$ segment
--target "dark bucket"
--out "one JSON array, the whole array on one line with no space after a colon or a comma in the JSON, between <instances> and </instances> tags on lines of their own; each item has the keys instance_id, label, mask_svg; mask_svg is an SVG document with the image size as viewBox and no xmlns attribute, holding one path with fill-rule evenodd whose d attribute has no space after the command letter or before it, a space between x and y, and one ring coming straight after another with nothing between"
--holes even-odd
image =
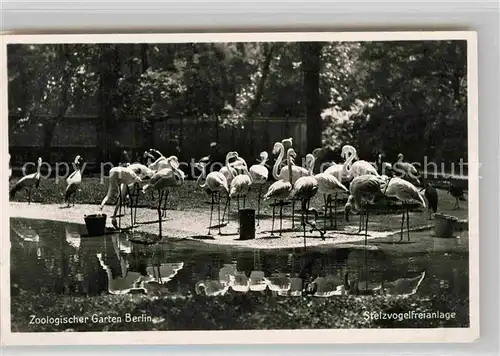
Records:
<instances>
[{"instance_id":1,"label":"dark bucket","mask_svg":"<svg viewBox=\"0 0 500 356\"><path fill-rule=\"evenodd\" d=\"M105 214L92 214L90 215L85 215L84 218L86 226L88 232L88 236L93 236L91 237L99 236L103 236L105 233L106 227L106 223L107 215Z\"/></svg>"},{"instance_id":2,"label":"dark bucket","mask_svg":"<svg viewBox=\"0 0 500 356\"><path fill-rule=\"evenodd\" d=\"M239 239L244 240L255 239L255 209L239 209L239 219L240 235Z\"/></svg>"},{"instance_id":3,"label":"dark bucket","mask_svg":"<svg viewBox=\"0 0 500 356\"><path fill-rule=\"evenodd\" d=\"M458 220L456 217L438 213L434 215L435 220L435 224L434 228L436 237L449 238L453 237Z\"/></svg>"}]
</instances>

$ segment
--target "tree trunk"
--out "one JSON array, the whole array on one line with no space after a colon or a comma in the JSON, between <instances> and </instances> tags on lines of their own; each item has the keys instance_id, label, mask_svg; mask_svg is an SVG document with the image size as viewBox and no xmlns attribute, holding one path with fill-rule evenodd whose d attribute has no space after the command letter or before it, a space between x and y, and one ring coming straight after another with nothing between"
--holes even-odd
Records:
<instances>
[{"instance_id":1,"label":"tree trunk","mask_svg":"<svg viewBox=\"0 0 500 356\"><path fill-rule=\"evenodd\" d=\"M116 95L119 76L120 66L119 57L115 45L109 45L102 48L100 63L100 80L99 84L100 90L100 116L101 120L100 135L101 149L99 161L104 161L115 160L114 164L118 163L119 157L118 147L115 147L113 133L116 123L116 116L115 111L117 107L117 95Z\"/></svg>"},{"instance_id":2,"label":"tree trunk","mask_svg":"<svg viewBox=\"0 0 500 356\"><path fill-rule=\"evenodd\" d=\"M141 145L142 150L145 151L154 146L154 123L151 117L140 123L142 140ZM140 47L141 51L141 63L142 73L144 73L150 68L148 52L149 50L149 46L147 43L143 43Z\"/></svg>"},{"instance_id":3,"label":"tree trunk","mask_svg":"<svg viewBox=\"0 0 500 356\"><path fill-rule=\"evenodd\" d=\"M270 66L273 56L274 52L274 48L272 44L267 43L263 43L264 49L264 60L262 66L262 71L261 69L262 74L260 79L257 85L254 99L250 105L250 106L246 113L245 117L248 118L252 117L259 106L261 101L266 81L270 71Z\"/></svg>"},{"instance_id":4,"label":"tree trunk","mask_svg":"<svg viewBox=\"0 0 500 356\"><path fill-rule=\"evenodd\" d=\"M57 46L57 49L59 65L62 69L61 88L58 109L55 119L48 119L44 124L43 155L47 160L51 161L50 151L54 132L57 125L64 117L66 114L70 104L69 95L71 76L71 56L68 44L62 44Z\"/></svg>"},{"instance_id":5,"label":"tree trunk","mask_svg":"<svg viewBox=\"0 0 500 356\"><path fill-rule=\"evenodd\" d=\"M320 55L321 55L322 43L316 42L305 42L300 44L302 61L303 80L305 101L305 108L307 120L307 151L312 152L316 147L321 147L322 141L322 123L321 118L320 95L319 91L321 62Z\"/></svg>"}]
</instances>

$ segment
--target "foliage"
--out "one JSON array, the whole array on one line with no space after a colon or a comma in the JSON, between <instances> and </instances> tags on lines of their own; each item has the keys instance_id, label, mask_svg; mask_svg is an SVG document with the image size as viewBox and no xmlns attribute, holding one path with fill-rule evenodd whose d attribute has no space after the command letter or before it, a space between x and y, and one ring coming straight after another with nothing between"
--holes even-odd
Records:
<instances>
[{"instance_id":1,"label":"foliage","mask_svg":"<svg viewBox=\"0 0 500 356\"><path fill-rule=\"evenodd\" d=\"M261 329L328 329L351 328L384 328L465 327L469 325L468 300L457 297L452 294L442 294L430 299L420 299L416 297L379 296L373 297L354 296L327 298L295 297L271 297L252 293L251 295L232 293L223 297L190 296L173 298L164 298L136 295L87 297L67 297L48 294L34 295L22 291L19 296L12 296L12 327L16 332L89 331L189 330L238 330ZM404 313L411 312L457 311L457 317L453 319L391 320L379 320L367 318L365 313L388 312ZM87 317L87 323L61 324L29 324L30 315L41 317L78 316ZM125 316L128 312L132 316L150 316L152 321L143 321L135 323L125 322ZM92 315L99 317L117 317L116 322L92 323Z\"/></svg>"},{"instance_id":2,"label":"foliage","mask_svg":"<svg viewBox=\"0 0 500 356\"><path fill-rule=\"evenodd\" d=\"M340 42L322 43L320 53L301 49L301 43L190 43L168 44L120 44L108 45L74 44L8 45L9 112L15 120L15 129L19 129L34 116L45 114L51 116L99 114L103 121L103 134L112 135L114 126L122 120L140 120L147 130L149 121L157 115L173 117L178 116L215 120L222 126L242 126L248 117L307 117L309 130L322 130L321 142L308 143L308 147L328 144L336 150L344 144L350 144L358 148L359 156L372 161L380 151L392 162L398 153L404 151L407 160L421 159L422 154L439 161L456 162L467 157L467 92L466 41L387 41L383 42ZM322 114L319 128L316 123L318 107ZM319 59L318 69L308 66ZM319 72L319 83L314 78L314 71ZM307 139L317 141L315 133ZM50 136L45 142L50 146Z\"/></svg>"}]
</instances>

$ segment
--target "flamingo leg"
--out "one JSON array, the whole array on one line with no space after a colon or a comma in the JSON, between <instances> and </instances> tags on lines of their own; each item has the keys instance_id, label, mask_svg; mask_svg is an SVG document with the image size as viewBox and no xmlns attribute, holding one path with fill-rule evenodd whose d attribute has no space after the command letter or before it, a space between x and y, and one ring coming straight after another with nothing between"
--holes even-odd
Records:
<instances>
[{"instance_id":1,"label":"flamingo leg","mask_svg":"<svg viewBox=\"0 0 500 356\"><path fill-rule=\"evenodd\" d=\"M31 200L31 192L32 188L30 188L32 187L28 188L28 203L30 206Z\"/></svg>"},{"instance_id":2,"label":"flamingo leg","mask_svg":"<svg viewBox=\"0 0 500 356\"><path fill-rule=\"evenodd\" d=\"M167 202L169 194L169 190L166 190L164 193L164 200L163 213L162 211L163 217L166 217L167 206Z\"/></svg>"},{"instance_id":3,"label":"flamingo leg","mask_svg":"<svg viewBox=\"0 0 500 356\"><path fill-rule=\"evenodd\" d=\"M139 185L138 183L135 183L135 195L136 193L135 199L134 216L134 224L136 224L137 218L137 209L139 197L140 192Z\"/></svg>"},{"instance_id":4,"label":"flamingo leg","mask_svg":"<svg viewBox=\"0 0 500 356\"><path fill-rule=\"evenodd\" d=\"M308 209L307 208L307 203L303 203L304 210L303 208L302 211L302 217L303 231L304 249L306 248L306 225Z\"/></svg>"},{"instance_id":5,"label":"flamingo leg","mask_svg":"<svg viewBox=\"0 0 500 356\"><path fill-rule=\"evenodd\" d=\"M134 221L133 210L134 212L133 205L134 207L132 195L128 185L126 185L126 189L129 196L130 207L130 211L131 225L133 229L134 223Z\"/></svg>"},{"instance_id":6,"label":"flamingo leg","mask_svg":"<svg viewBox=\"0 0 500 356\"><path fill-rule=\"evenodd\" d=\"M262 186L264 185L260 185L258 193L258 201L257 218L257 226L260 226L260 210L261 196Z\"/></svg>"},{"instance_id":7,"label":"flamingo leg","mask_svg":"<svg viewBox=\"0 0 500 356\"><path fill-rule=\"evenodd\" d=\"M217 192L217 200L218 216L219 235L221 235L221 218L220 201L220 192Z\"/></svg>"},{"instance_id":8,"label":"flamingo leg","mask_svg":"<svg viewBox=\"0 0 500 356\"><path fill-rule=\"evenodd\" d=\"M271 236L274 236L274 228L275 214L275 210L277 202L277 200L275 200L273 206L272 221L272 225Z\"/></svg>"},{"instance_id":9,"label":"flamingo leg","mask_svg":"<svg viewBox=\"0 0 500 356\"><path fill-rule=\"evenodd\" d=\"M292 230L295 226L295 199L292 198L292 207L291 211L292 219Z\"/></svg>"},{"instance_id":10,"label":"flamingo leg","mask_svg":"<svg viewBox=\"0 0 500 356\"><path fill-rule=\"evenodd\" d=\"M158 211L159 227L159 240L163 239L162 238L162 214L161 205L164 193L163 191L159 191L159 198L157 210Z\"/></svg>"},{"instance_id":11,"label":"flamingo leg","mask_svg":"<svg viewBox=\"0 0 500 356\"><path fill-rule=\"evenodd\" d=\"M337 193L335 194L334 207L334 227L333 227L336 231L337 229Z\"/></svg>"},{"instance_id":12,"label":"flamingo leg","mask_svg":"<svg viewBox=\"0 0 500 356\"><path fill-rule=\"evenodd\" d=\"M324 202L324 225L323 223L324 230L325 235L326 233L326 225L327 211L328 207L327 200L327 195L325 194L323 194Z\"/></svg>"},{"instance_id":13,"label":"flamingo leg","mask_svg":"<svg viewBox=\"0 0 500 356\"><path fill-rule=\"evenodd\" d=\"M405 216L405 211L403 211L402 221L401 224L400 239L399 241L401 242L403 238L403 231ZM403 208L405 208L405 206L403 203Z\"/></svg>"},{"instance_id":14,"label":"flamingo leg","mask_svg":"<svg viewBox=\"0 0 500 356\"><path fill-rule=\"evenodd\" d=\"M359 225L358 234L361 233L362 229L362 223L364 212L362 209L360 212L360 216Z\"/></svg>"},{"instance_id":15,"label":"flamingo leg","mask_svg":"<svg viewBox=\"0 0 500 356\"><path fill-rule=\"evenodd\" d=\"M120 231L121 229L121 211L123 202L121 190L121 186L119 186L119 190L118 195L119 193L118 202L118 219L119 223L118 225Z\"/></svg>"},{"instance_id":16,"label":"flamingo leg","mask_svg":"<svg viewBox=\"0 0 500 356\"><path fill-rule=\"evenodd\" d=\"M225 208L224 209L222 221L224 222L225 220L226 210L227 212L227 221L229 224L230 218L230 213L231 199L228 194L228 196L226 200Z\"/></svg>"},{"instance_id":17,"label":"flamingo leg","mask_svg":"<svg viewBox=\"0 0 500 356\"><path fill-rule=\"evenodd\" d=\"M406 213L407 229L407 236L409 242L410 240L410 233L409 216L409 209L407 205L406 209Z\"/></svg>"},{"instance_id":18,"label":"flamingo leg","mask_svg":"<svg viewBox=\"0 0 500 356\"><path fill-rule=\"evenodd\" d=\"M283 213L283 204L280 204L280 236L282 233L282 229Z\"/></svg>"},{"instance_id":19,"label":"flamingo leg","mask_svg":"<svg viewBox=\"0 0 500 356\"><path fill-rule=\"evenodd\" d=\"M212 226L212 219L214 207L214 192L212 192L211 195L211 209L209 225L208 230L208 235L211 235L210 229Z\"/></svg>"}]
</instances>

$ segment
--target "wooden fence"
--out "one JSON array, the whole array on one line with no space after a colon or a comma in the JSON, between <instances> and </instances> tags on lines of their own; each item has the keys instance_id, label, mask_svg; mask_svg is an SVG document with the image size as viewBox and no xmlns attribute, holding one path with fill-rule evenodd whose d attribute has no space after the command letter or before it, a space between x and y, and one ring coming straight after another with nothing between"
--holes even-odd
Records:
<instances>
[{"instance_id":1,"label":"wooden fence","mask_svg":"<svg viewBox=\"0 0 500 356\"><path fill-rule=\"evenodd\" d=\"M293 137L297 152L306 152L306 118L255 118L246 120L236 127L225 127L214 119L180 118L155 118L153 122L153 133L152 142L146 142L146 146L160 150L165 155L177 155L181 161L189 161L193 158L198 159L207 154L211 142L217 142L222 152L236 150L251 163L264 150L271 151L274 143L288 137ZM98 140L99 117L75 116L64 118L56 127L52 138L50 156L42 158L48 162L71 162L76 154L81 154L89 164L96 164L103 147ZM19 166L26 162L34 162L42 150L44 138L43 124L45 117L33 118L20 129L15 127L16 117L9 117L9 146L12 166ZM109 134L135 159L141 152L145 139L138 121L125 121L119 124L119 129Z\"/></svg>"}]
</instances>

